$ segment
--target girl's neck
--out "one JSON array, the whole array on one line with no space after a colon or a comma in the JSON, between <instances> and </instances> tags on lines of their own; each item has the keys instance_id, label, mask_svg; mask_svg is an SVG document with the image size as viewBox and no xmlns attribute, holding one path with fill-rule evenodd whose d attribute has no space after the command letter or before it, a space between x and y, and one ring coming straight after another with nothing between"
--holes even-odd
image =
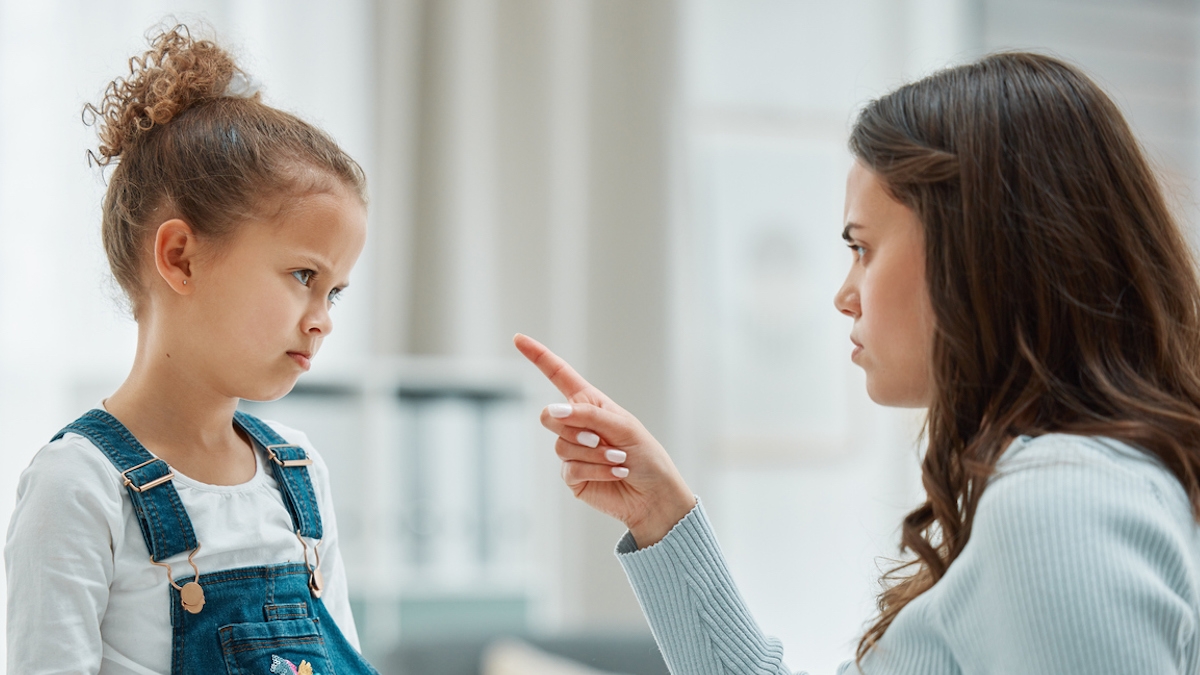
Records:
<instances>
[{"instance_id":1,"label":"girl's neck","mask_svg":"<svg viewBox=\"0 0 1200 675\"><path fill-rule=\"evenodd\" d=\"M187 369L182 353L171 358L169 350L154 348L141 338L133 367L124 383L104 403L106 409L113 415L151 452L185 475L200 482L219 485L233 485L245 482L253 477L257 467L250 440L232 423L239 399L219 392Z\"/></svg>"}]
</instances>

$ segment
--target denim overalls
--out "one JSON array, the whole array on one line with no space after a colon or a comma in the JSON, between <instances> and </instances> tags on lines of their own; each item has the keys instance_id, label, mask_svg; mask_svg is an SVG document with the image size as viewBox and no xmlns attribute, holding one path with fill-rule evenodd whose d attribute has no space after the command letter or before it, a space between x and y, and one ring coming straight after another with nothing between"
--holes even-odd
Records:
<instances>
[{"instance_id":1,"label":"denim overalls","mask_svg":"<svg viewBox=\"0 0 1200 675\"><path fill-rule=\"evenodd\" d=\"M319 597L324 584L320 571L319 542L323 535L320 513L307 467L311 463L302 447L290 444L259 419L239 411L233 421L268 452L279 488L305 552L305 563L287 563L200 573L192 563L194 575L173 580L166 558L191 550L188 563L200 548L189 518L171 481L174 475L167 463L152 456L113 415L94 408L59 432L54 441L71 431L85 437L100 449L122 475L153 563L168 568L172 630L172 674L293 675L378 674L345 639ZM314 566L308 563L308 546L303 537L316 541Z\"/></svg>"}]
</instances>

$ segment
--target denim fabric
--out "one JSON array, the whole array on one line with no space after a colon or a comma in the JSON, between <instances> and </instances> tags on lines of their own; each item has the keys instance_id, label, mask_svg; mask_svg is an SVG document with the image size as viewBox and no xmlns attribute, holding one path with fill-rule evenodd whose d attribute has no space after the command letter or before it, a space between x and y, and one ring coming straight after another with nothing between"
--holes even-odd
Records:
<instances>
[{"instance_id":1,"label":"denim fabric","mask_svg":"<svg viewBox=\"0 0 1200 675\"><path fill-rule=\"evenodd\" d=\"M126 486L146 544L154 561L161 561L174 555L197 548L197 542L190 520L171 481L141 492L136 489L170 473L170 467L161 460L156 460L132 434L114 417L104 410L92 409L60 431L51 441L59 440L65 433L74 432L89 439L129 481Z\"/></svg>"},{"instance_id":2,"label":"denim fabric","mask_svg":"<svg viewBox=\"0 0 1200 675\"><path fill-rule=\"evenodd\" d=\"M281 462L272 461L271 465L288 509L292 517L295 530L303 536L318 540L323 537L323 530L316 498L307 466L284 467L279 463L290 460L306 460L307 456L303 448L289 443L266 424L251 415L238 411L235 415L235 421L261 445L265 448L269 448Z\"/></svg>"},{"instance_id":3,"label":"denim fabric","mask_svg":"<svg viewBox=\"0 0 1200 675\"><path fill-rule=\"evenodd\" d=\"M172 629L172 675L221 673L255 675L296 675L306 662L314 675L357 674L378 675L345 638L319 598L313 597L309 587L309 569L302 563L277 564L201 573L198 580L204 591L205 605L194 615L183 609L179 590L169 585ZM197 545L191 522L170 480L141 492L135 490L171 471L164 461L155 459L117 419L105 411L93 409L62 430L54 440L71 431L90 439L131 482L127 486L147 547L156 561L193 549ZM234 421L280 461L272 461L275 477L297 532L316 540L322 536L321 517L307 466L282 467L281 462L308 459L302 447L290 444L259 419L238 411ZM191 576L174 580L181 587L197 578Z\"/></svg>"},{"instance_id":4,"label":"denim fabric","mask_svg":"<svg viewBox=\"0 0 1200 675\"><path fill-rule=\"evenodd\" d=\"M308 569L298 563L236 569L200 575L207 603L199 614L190 614L181 606L179 590L171 589L171 615L173 630L172 673L176 675L227 672L231 675L289 675L305 661L311 666L313 675L360 673L375 675L375 671L346 640L320 600L312 597L308 587ZM193 579L188 577L176 580L181 586Z\"/></svg>"}]
</instances>

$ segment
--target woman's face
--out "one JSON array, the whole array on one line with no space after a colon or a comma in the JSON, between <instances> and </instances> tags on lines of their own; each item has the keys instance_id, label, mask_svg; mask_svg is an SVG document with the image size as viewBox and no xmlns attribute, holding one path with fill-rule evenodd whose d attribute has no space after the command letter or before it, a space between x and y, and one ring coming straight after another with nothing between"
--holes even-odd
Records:
<instances>
[{"instance_id":1,"label":"woman's face","mask_svg":"<svg viewBox=\"0 0 1200 675\"><path fill-rule=\"evenodd\" d=\"M926 283L923 228L915 212L890 196L879 177L857 160L848 175L844 220L844 237L853 251L853 261L845 282L835 297L835 307L855 320L850 337L854 345L851 359L865 371L868 395L878 404L899 407L927 407L932 399L931 351L934 326L933 314Z\"/></svg>"}]
</instances>

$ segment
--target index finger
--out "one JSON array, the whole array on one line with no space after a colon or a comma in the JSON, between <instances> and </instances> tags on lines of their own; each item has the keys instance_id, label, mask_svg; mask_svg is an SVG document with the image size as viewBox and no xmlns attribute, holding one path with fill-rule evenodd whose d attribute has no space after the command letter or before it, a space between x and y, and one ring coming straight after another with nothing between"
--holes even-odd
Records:
<instances>
[{"instance_id":1,"label":"index finger","mask_svg":"<svg viewBox=\"0 0 1200 675\"><path fill-rule=\"evenodd\" d=\"M568 400L574 400L579 397L585 397L589 394L599 395L598 391L572 368L568 363L539 342L523 334L517 334L514 338L514 345L527 359L535 365Z\"/></svg>"}]
</instances>

